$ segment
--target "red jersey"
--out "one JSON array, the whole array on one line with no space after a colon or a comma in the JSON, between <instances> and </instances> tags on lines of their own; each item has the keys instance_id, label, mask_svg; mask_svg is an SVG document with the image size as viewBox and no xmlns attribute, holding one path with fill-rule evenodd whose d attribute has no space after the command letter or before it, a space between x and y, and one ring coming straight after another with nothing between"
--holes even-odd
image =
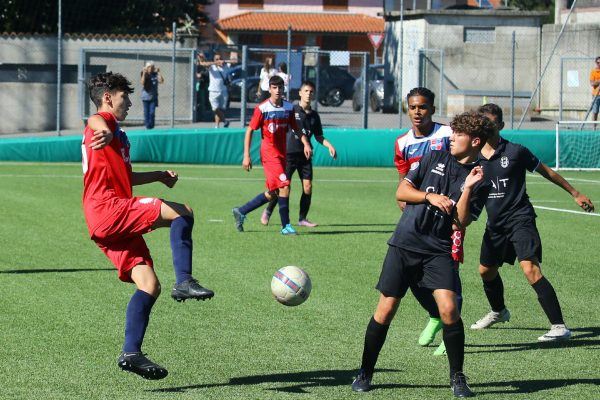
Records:
<instances>
[{"instance_id":1,"label":"red jersey","mask_svg":"<svg viewBox=\"0 0 600 400\"><path fill-rule=\"evenodd\" d=\"M99 112L98 115L105 119L109 128L114 134L112 141L105 147L99 150L93 150L89 147L93 134L93 130L86 126L82 143L82 164L84 177L83 208L90 236L93 236L95 230L101 223L108 221L116 215L112 200L133 198L131 181L132 169L129 152L130 144L125 133L119 126L114 115L108 112Z\"/></svg>"},{"instance_id":2,"label":"red jersey","mask_svg":"<svg viewBox=\"0 0 600 400\"><path fill-rule=\"evenodd\" d=\"M270 158L281 158L285 159L287 139L287 133L290 127L297 131L299 130L295 117L292 104L284 100L281 106L276 106L271 103L269 99L255 107L255 109L249 127L253 130L261 129L261 135L262 139L261 146L261 159Z\"/></svg>"}]
</instances>

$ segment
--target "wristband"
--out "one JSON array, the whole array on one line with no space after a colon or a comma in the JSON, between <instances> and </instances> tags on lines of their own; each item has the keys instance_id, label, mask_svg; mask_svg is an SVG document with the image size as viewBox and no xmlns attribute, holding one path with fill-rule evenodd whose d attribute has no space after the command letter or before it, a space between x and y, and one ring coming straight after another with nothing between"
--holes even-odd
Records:
<instances>
[{"instance_id":1,"label":"wristband","mask_svg":"<svg viewBox=\"0 0 600 400\"><path fill-rule=\"evenodd\" d=\"M426 192L424 199L426 203L427 201L427 195L431 194L429 193L431 192Z\"/></svg>"}]
</instances>

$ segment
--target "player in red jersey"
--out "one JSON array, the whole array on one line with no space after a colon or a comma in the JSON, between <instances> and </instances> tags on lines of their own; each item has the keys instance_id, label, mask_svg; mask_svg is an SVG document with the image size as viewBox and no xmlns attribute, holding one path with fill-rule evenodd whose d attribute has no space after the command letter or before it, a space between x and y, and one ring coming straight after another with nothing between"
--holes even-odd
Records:
<instances>
[{"instance_id":1,"label":"player in red jersey","mask_svg":"<svg viewBox=\"0 0 600 400\"><path fill-rule=\"evenodd\" d=\"M284 84L283 79L278 76L272 76L269 81L269 88L270 98L260 104L255 108L253 116L245 133L243 165L244 169L249 172L252 167L252 161L250 155L250 149L253 131L261 128L262 140L260 150L261 161L265 172L267 191L258 195L241 207L236 207L232 209L236 227L239 232L244 232L243 224L247 214L265 204L274 198L278 198L279 211L282 225L281 234L286 235L295 235L296 231L290 223L289 212L290 179L285 175L287 133L290 128L294 130L295 134L300 137L304 147L304 154L308 160L312 154L312 149L308 140L296 122L292 104L283 100Z\"/></svg>"},{"instance_id":2,"label":"player in red jersey","mask_svg":"<svg viewBox=\"0 0 600 400\"><path fill-rule=\"evenodd\" d=\"M129 154L129 140L118 124L125 119L132 104L128 96L134 91L129 81L122 75L110 72L99 74L91 78L89 85L90 97L99 111L88 119L82 146L82 161L84 177L83 208L90 236L117 268L119 279L125 282L133 282L137 288L127 307L123 350L118 360L118 365L121 369L133 372L147 379L161 379L167 376L167 370L144 356L141 349L151 310L161 290L160 284L153 268L153 261L142 235L159 227L170 227L170 238L177 284L172 288L172 297L178 301L189 299L210 299L214 294L211 290L202 287L192 276L192 243L193 211L189 206L156 198L133 197L132 186L156 182L160 182L171 188L179 179L174 171L133 172ZM112 137L107 146L97 137ZM95 149L89 146L95 136Z\"/></svg>"}]
</instances>

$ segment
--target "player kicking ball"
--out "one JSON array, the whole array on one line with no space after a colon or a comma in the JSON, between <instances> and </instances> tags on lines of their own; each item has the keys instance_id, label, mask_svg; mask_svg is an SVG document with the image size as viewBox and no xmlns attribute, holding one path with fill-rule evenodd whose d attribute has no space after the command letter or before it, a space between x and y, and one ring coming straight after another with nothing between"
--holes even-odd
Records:
<instances>
[{"instance_id":1,"label":"player kicking ball","mask_svg":"<svg viewBox=\"0 0 600 400\"><path fill-rule=\"evenodd\" d=\"M539 172L546 179L567 191L584 211L593 212L595 207L589 198L575 189L561 176L543 163L525 147L510 142L501 137L499 133L504 126L502 110L497 104L485 104L478 110L494 123L494 134L488 141L481 151L481 162L487 178L493 185L485 206L488 217L485 233L482 239L479 270L483 283L484 291L491 307L491 311L472 325L470 329L486 329L497 323L510 321L510 313L504 302L504 288L499 269L503 263L513 264L517 258L527 280L538 296L538 300L551 325L550 330L538 338L539 341L550 341L567 340L572 336L565 324L557 295L552 285L541 273L542 249L541 241L535 222L536 214L527 194L525 175L526 170Z\"/></svg>"},{"instance_id":2,"label":"player kicking ball","mask_svg":"<svg viewBox=\"0 0 600 400\"><path fill-rule=\"evenodd\" d=\"M247 214L272 200L277 199L281 221L281 235L297 235L296 231L290 222L289 209L290 179L285 173L287 133L290 128L302 140L304 157L308 160L312 154L310 143L296 122L293 110L293 105L283 99L284 87L284 80L278 75L269 78L269 88L270 98L256 106L253 116L245 133L243 162L242 167L249 172L252 168L252 162L250 152L253 131L261 128L262 138L260 149L260 156L266 178L267 191L258 195L243 205L232 209L235 225L239 233L244 231L244 224Z\"/></svg>"},{"instance_id":3,"label":"player kicking ball","mask_svg":"<svg viewBox=\"0 0 600 400\"><path fill-rule=\"evenodd\" d=\"M135 284L137 289L128 304L126 312L124 345L117 364L121 369L135 373L146 379L161 379L167 376L167 370L149 359L140 351L152 308L161 291L160 283L153 267L153 261L142 235L160 227L170 227L170 239L176 280L171 295L177 302L189 299L204 300L214 297L213 291L203 287L192 276L192 231L194 220L192 209L186 205L150 197L133 197L132 186L156 182L160 182L170 188L176 184L178 177L174 171L133 172L130 157L130 144L125 133L119 126L119 122L124 120L132 103L128 97L134 91L129 81L120 74L110 72L97 74L89 82L90 97L98 111L87 120L82 147L82 161L84 177L83 210L91 238L117 268L119 280ZM111 137L108 144L99 149L90 147L98 135Z\"/></svg>"},{"instance_id":4,"label":"player kicking ball","mask_svg":"<svg viewBox=\"0 0 600 400\"><path fill-rule=\"evenodd\" d=\"M456 298L457 261L452 258L452 241L451 236L454 224L463 229L480 215L488 192L487 183L483 181L483 170L477 163L478 154L488 138L493 134L493 123L478 113L465 113L454 118L451 123L450 151L432 151L415 163L397 189L396 200L406 202L406 206L394 233L388 242L388 250L376 288L380 291L379 303L366 329L361 367L352 384L352 390L358 392L369 391L378 356L386 338L389 327L406 292L413 283L431 290L438 307L443 326L443 336L449 363L451 389L455 397L471 397L475 394L470 390L463 372L465 333Z\"/></svg>"}]
</instances>

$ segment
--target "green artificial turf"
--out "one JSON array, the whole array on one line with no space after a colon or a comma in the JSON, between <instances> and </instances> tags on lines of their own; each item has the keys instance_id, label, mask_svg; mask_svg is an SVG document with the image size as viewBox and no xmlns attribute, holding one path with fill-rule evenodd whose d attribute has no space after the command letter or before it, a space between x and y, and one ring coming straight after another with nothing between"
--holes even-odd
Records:
<instances>
[{"instance_id":1,"label":"green artificial turf","mask_svg":"<svg viewBox=\"0 0 600 400\"><path fill-rule=\"evenodd\" d=\"M409 293L402 302L380 356L372 393L353 394L349 386L360 363L365 328L377 302L378 292L374 289L390 236L400 215L394 196L398 177L394 169L354 168L316 168L312 209L308 217L320 227L299 229L298 237L282 237L276 212L267 228L259 224L260 210L249 215L243 234L235 231L230 208L241 205L265 188L260 167L247 174L239 167L176 165L136 165L134 170L175 169L182 178L172 190L157 183L135 188L135 194L160 197L189 204L195 211L194 246L194 276L217 293L212 301L176 303L168 295L174 281L167 228L145 235L164 291L154 307L143 349L149 357L170 370L167 379L149 382L117 368L116 360L122 346L125 308L135 287L120 282L111 264L89 238L81 207L81 167L76 164L0 164L0 399L281 399L303 398L451 399L446 358L431 355L441 340L441 333L431 347L418 347L417 339L428 318ZM484 221L475 222L466 233L465 263L461 268L464 297L463 317L466 328L465 371L472 389L483 399L600 399L600 321L598 315L599 217L539 209L537 222L544 246L543 272L555 287L574 339L563 344L539 344L536 338L550 328L536 297L517 266L505 266L502 271L512 321L481 332L467 328L489 310L477 270L480 243ZM301 306L289 308L276 303L269 294L272 272L285 265L299 265L312 276L312 296ZM528 191L534 205L577 211L577 206L567 193L538 176L529 176ZM567 172L563 175L600 206L600 172ZM292 223L297 220L300 184L294 176L290 206Z\"/></svg>"}]
</instances>

